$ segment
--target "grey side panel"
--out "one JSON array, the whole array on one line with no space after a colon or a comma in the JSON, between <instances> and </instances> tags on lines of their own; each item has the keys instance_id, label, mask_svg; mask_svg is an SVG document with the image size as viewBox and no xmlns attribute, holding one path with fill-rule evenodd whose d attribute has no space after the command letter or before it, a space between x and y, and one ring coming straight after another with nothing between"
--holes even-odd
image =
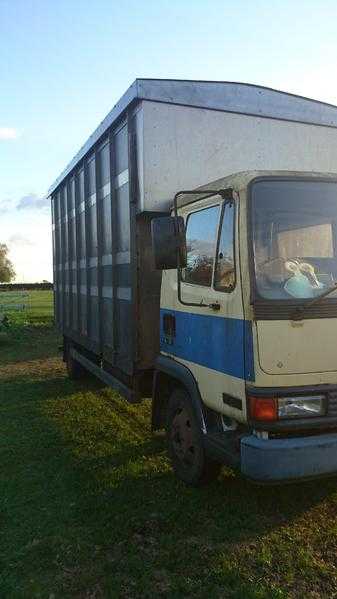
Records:
<instances>
[{"instance_id":1,"label":"grey side panel","mask_svg":"<svg viewBox=\"0 0 337 599\"><path fill-rule=\"evenodd\" d=\"M147 100L195 107L257 116L261 117L295 121L333 127L337 127L337 107L329 104L264 87L242 83L205 81L142 79L137 79L129 88L94 132L50 188L49 195L53 193L67 175L75 168L77 164L118 120L131 104L141 100Z\"/></svg>"},{"instance_id":2,"label":"grey side panel","mask_svg":"<svg viewBox=\"0 0 337 599\"><path fill-rule=\"evenodd\" d=\"M172 80L148 80L138 79L138 97L144 100L148 100L196 107L277 119L294 121L327 126L337 126L337 107L332 105L265 87L243 83L229 82L192 81Z\"/></svg>"}]
</instances>

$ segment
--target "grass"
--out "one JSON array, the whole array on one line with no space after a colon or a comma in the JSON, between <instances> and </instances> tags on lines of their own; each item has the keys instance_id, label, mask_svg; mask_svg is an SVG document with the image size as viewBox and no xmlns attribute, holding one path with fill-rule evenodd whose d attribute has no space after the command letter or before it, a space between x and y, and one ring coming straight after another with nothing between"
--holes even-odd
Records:
<instances>
[{"instance_id":1,"label":"grass","mask_svg":"<svg viewBox=\"0 0 337 599\"><path fill-rule=\"evenodd\" d=\"M215 483L203 490L188 489L174 478L167 460L163 438L150 435L150 405L147 400L136 406L129 405L115 393L89 378L77 384L68 380L58 352L59 339L52 325L50 292L34 292L31 310L24 315L13 315L10 329L0 342L0 599L33 598L49 599L148 598L219 598L242 599L337 598L337 480L332 479L284 487L257 487L226 470Z\"/></svg>"}]
</instances>

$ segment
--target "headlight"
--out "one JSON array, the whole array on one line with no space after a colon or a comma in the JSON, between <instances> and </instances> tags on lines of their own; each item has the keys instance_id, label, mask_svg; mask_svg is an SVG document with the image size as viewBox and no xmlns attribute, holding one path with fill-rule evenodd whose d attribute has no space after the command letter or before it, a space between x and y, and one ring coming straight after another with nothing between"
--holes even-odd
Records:
<instances>
[{"instance_id":1,"label":"headlight","mask_svg":"<svg viewBox=\"0 0 337 599\"><path fill-rule=\"evenodd\" d=\"M325 414L325 398L321 395L312 395L314 396L298 397L286 397L278 399L278 417L281 419L292 418L315 417L321 416Z\"/></svg>"}]
</instances>

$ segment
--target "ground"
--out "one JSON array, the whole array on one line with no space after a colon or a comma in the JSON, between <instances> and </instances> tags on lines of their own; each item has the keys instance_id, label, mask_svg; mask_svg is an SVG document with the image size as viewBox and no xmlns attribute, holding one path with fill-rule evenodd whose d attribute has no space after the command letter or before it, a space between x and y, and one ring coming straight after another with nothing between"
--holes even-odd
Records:
<instances>
[{"instance_id":1,"label":"ground","mask_svg":"<svg viewBox=\"0 0 337 599\"><path fill-rule=\"evenodd\" d=\"M337 478L289 486L257 487L225 469L218 480L203 491L187 488L173 477L166 455L164 438L150 435L150 404L148 400L136 406L129 405L114 392L90 378L79 383L68 380L59 351L60 340L53 326L51 293L33 292L31 310L13 314L8 332L0 334L0 599L135 598L225 598L238 599L337 598Z\"/></svg>"}]
</instances>

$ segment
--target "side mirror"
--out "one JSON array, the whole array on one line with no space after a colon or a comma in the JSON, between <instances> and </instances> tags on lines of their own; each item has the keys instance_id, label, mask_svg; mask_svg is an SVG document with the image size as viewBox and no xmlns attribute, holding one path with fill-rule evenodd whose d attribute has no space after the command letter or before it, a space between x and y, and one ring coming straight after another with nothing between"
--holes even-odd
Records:
<instances>
[{"instance_id":1,"label":"side mirror","mask_svg":"<svg viewBox=\"0 0 337 599\"><path fill-rule=\"evenodd\" d=\"M173 269L186 266L186 238L184 221L182 217L158 217L151 220L152 246L155 265L156 269L160 270Z\"/></svg>"}]
</instances>

